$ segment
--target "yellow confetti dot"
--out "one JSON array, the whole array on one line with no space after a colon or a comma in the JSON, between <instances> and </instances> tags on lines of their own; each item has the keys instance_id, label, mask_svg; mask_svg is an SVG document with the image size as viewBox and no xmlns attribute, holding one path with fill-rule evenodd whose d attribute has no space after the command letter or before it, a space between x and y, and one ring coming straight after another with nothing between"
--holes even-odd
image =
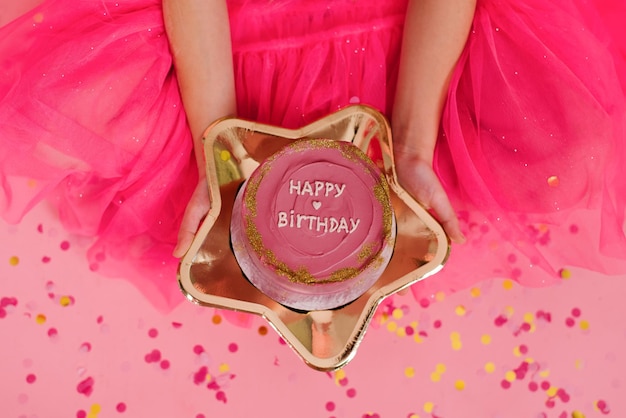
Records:
<instances>
[{"instance_id":1,"label":"yellow confetti dot","mask_svg":"<svg viewBox=\"0 0 626 418\"><path fill-rule=\"evenodd\" d=\"M585 418L585 415L581 412L576 410L572 412L572 418Z\"/></svg>"},{"instance_id":2,"label":"yellow confetti dot","mask_svg":"<svg viewBox=\"0 0 626 418\"><path fill-rule=\"evenodd\" d=\"M581 369L583 368L584 364L582 360L581 359L577 359L576 361L575 359L575 368L580 370Z\"/></svg>"},{"instance_id":3,"label":"yellow confetti dot","mask_svg":"<svg viewBox=\"0 0 626 418\"><path fill-rule=\"evenodd\" d=\"M560 277L565 280L567 280L571 278L571 271L567 269L561 269L560 272Z\"/></svg>"},{"instance_id":4,"label":"yellow confetti dot","mask_svg":"<svg viewBox=\"0 0 626 418\"><path fill-rule=\"evenodd\" d=\"M550 176L547 180L549 186L552 187L558 187L560 183L559 178L556 176Z\"/></svg>"},{"instance_id":5,"label":"yellow confetti dot","mask_svg":"<svg viewBox=\"0 0 626 418\"><path fill-rule=\"evenodd\" d=\"M416 343L420 344L424 341L422 337L418 334L414 334L413 338Z\"/></svg>"},{"instance_id":6,"label":"yellow confetti dot","mask_svg":"<svg viewBox=\"0 0 626 418\"><path fill-rule=\"evenodd\" d=\"M465 382L462 380L457 380L455 383L455 389L456 389L460 391L464 390L465 386Z\"/></svg>"},{"instance_id":7,"label":"yellow confetti dot","mask_svg":"<svg viewBox=\"0 0 626 418\"><path fill-rule=\"evenodd\" d=\"M397 330L398 326L396 322L389 322L387 325L387 330L391 332L395 332Z\"/></svg>"},{"instance_id":8,"label":"yellow confetti dot","mask_svg":"<svg viewBox=\"0 0 626 418\"><path fill-rule=\"evenodd\" d=\"M464 306L460 305L456 307L455 312L458 316L464 316L466 313L466 309Z\"/></svg>"},{"instance_id":9,"label":"yellow confetti dot","mask_svg":"<svg viewBox=\"0 0 626 418\"><path fill-rule=\"evenodd\" d=\"M450 340L453 341L459 341L460 339L460 333L455 331L452 331L450 335Z\"/></svg>"},{"instance_id":10,"label":"yellow confetti dot","mask_svg":"<svg viewBox=\"0 0 626 418\"><path fill-rule=\"evenodd\" d=\"M487 345L491 343L492 339L490 335L486 334L485 334L481 336L481 342L483 345Z\"/></svg>"},{"instance_id":11,"label":"yellow confetti dot","mask_svg":"<svg viewBox=\"0 0 626 418\"><path fill-rule=\"evenodd\" d=\"M510 290L513 288L514 284L514 282L513 281L509 279L505 279L502 284L503 288L506 290Z\"/></svg>"},{"instance_id":12,"label":"yellow confetti dot","mask_svg":"<svg viewBox=\"0 0 626 418\"><path fill-rule=\"evenodd\" d=\"M550 397L553 397L557 395L558 389L556 387L552 386L550 388L546 390L546 394Z\"/></svg>"},{"instance_id":13,"label":"yellow confetti dot","mask_svg":"<svg viewBox=\"0 0 626 418\"><path fill-rule=\"evenodd\" d=\"M532 357L528 357L524 359L525 362L529 364L533 364L534 363L534 359Z\"/></svg>"},{"instance_id":14,"label":"yellow confetti dot","mask_svg":"<svg viewBox=\"0 0 626 418\"><path fill-rule=\"evenodd\" d=\"M522 354L519 346L515 346L517 347L514 347L513 352L514 356L519 357L521 357Z\"/></svg>"},{"instance_id":15,"label":"yellow confetti dot","mask_svg":"<svg viewBox=\"0 0 626 418\"><path fill-rule=\"evenodd\" d=\"M470 295L475 298L480 296L481 295L481 291L480 288L475 287L470 290Z\"/></svg>"},{"instance_id":16,"label":"yellow confetti dot","mask_svg":"<svg viewBox=\"0 0 626 418\"><path fill-rule=\"evenodd\" d=\"M580 328L583 330L587 330L589 329L589 325L588 321L584 320L581 320L579 324Z\"/></svg>"},{"instance_id":17,"label":"yellow confetti dot","mask_svg":"<svg viewBox=\"0 0 626 418\"><path fill-rule=\"evenodd\" d=\"M229 365L225 363L222 363L219 367L220 374L221 373L225 373L229 371L230 369Z\"/></svg>"},{"instance_id":18,"label":"yellow confetti dot","mask_svg":"<svg viewBox=\"0 0 626 418\"><path fill-rule=\"evenodd\" d=\"M435 294L435 299L440 302L444 300L445 298L445 293L441 291L440 291Z\"/></svg>"},{"instance_id":19,"label":"yellow confetti dot","mask_svg":"<svg viewBox=\"0 0 626 418\"><path fill-rule=\"evenodd\" d=\"M207 372L205 379L206 381L210 382L212 380L212 376L208 373Z\"/></svg>"},{"instance_id":20,"label":"yellow confetti dot","mask_svg":"<svg viewBox=\"0 0 626 418\"><path fill-rule=\"evenodd\" d=\"M218 323L219 325L222 321L222 320L221 316L216 314L212 318L212 322L217 325Z\"/></svg>"},{"instance_id":21,"label":"yellow confetti dot","mask_svg":"<svg viewBox=\"0 0 626 418\"><path fill-rule=\"evenodd\" d=\"M441 374L440 374L436 372L432 372L430 376L431 381L434 382L439 382L441 379Z\"/></svg>"},{"instance_id":22,"label":"yellow confetti dot","mask_svg":"<svg viewBox=\"0 0 626 418\"><path fill-rule=\"evenodd\" d=\"M401 319L402 318L404 314L402 310L398 308L395 308L392 313L393 318L397 320Z\"/></svg>"},{"instance_id":23,"label":"yellow confetti dot","mask_svg":"<svg viewBox=\"0 0 626 418\"><path fill-rule=\"evenodd\" d=\"M534 314L530 312L526 313L525 313L523 317L524 322L528 323L532 325L532 324L534 320Z\"/></svg>"},{"instance_id":24,"label":"yellow confetti dot","mask_svg":"<svg viewBox=\"0 0 626 418\"><path fill-rule=\"evenodd\" d=\"M416 414L412 414L407 418L421 418Z\"/></svg>"},{"instance_id":25,"label":"yellow confetti dot","mask_svg":"<svg viewBox=\"0 0 626 418\"><path fill-rule=\"evenodd\" d=\"M46 321L46 316L42 314L38 314L35 319L38 324L44 324Z\"/></svg>"},{"instance_id":26,"label":"yellow confetti dot","mask_svg":"<svg viewBox=\"0 0 626 418\"><path fill-rule=\"evenodd\" d=\"M339 386L341 381L344 379L345 379L346 375L345 371L342 369L335 371L335 383Z\"/></svg>"},{"instance_id":27,"label":"yellow confetti dot","mask_svg":"<svg viewBox=\"0 0 626 418\"><path fill-rule=\"evenodd\" d=\"M434 404L431 402L426 402L423 408L426 413L432 413L432 412L434 408Z\"/></svg>"},{"instance_id":28,"label":"yellow confetti dot","mask_svg":"<svg viewBox=\"0 0 626 418\"><path fill-rule=\"evenodd\" d=\"M59 301L61 306L65 307L70 305L71 303L71 298L67 296L62 296Z\"/></svg>"},{"instance_id":29,"label":"yellow confetti dot","mask_svg":"<svg viewBox=\"0 0 626 418\"><path fill-rule=\"evenodd\" d=\"M406 329L402 327L399 327L396 332L396 335L401 338L407 337L406 336Z\"/></svg>"},{"instance_id":30,"label":"yellow confetti dot","mask_svg":"<svg viewBox=\"0 0 626 418\"><path fill-rule=\"evenodd\" d=\"M438 363L435 368L436 372L440 374L441 374L445 373L447 369L444 363Z\"/></svg>"},{"instance_id":31,"label":"yellow confetti dot","mask_svg":"<svg viewBox=\"0 0 626 418\"><path fill-rule=\"evenodd\" d=\"M12 266L17 266L19 263L19 257L15 256L13 256L9 258L9 264Z\"/></svg>"},{"instance_id":32,"label":"yellow confetti dot","mask_svg":"<svg viewBox=\"0 0 626 418\"><path fill-rule=\"evenodd\" d=\"M414 368L409 366L405 369L404 373L407 378L412 378L415 376L415 372Z\"/></svg>"},{"instance_id":33,"label":"yellow confetti dot","mask_svg":"<svg viewBox=\"0 0 626 418\"><path fill-rule=\"evenodd\" d=\"M455 340L456 341L452 341L451 345L453 350L458 351L462 349L462 345L461 341Z\"/></svg>"},{"instance_id":34,"label":"yellow confetti dot","mask_svg":"<svg viewBox=\"0 0 626 418\"><path fill-rule=\"evenodd\" d=\"M227 161L231 159L231 155L229 151L227 150L222 150L220 153L220 159L223 161Z\"/></svg>"},{"instance_id":35,"label":"yellow confetti dot","mask_svg":"<svg viewBox=\"0 0 626 418\"><path fill-rule=\"evenodd\" d=\"M382 323L386 322L389 318L389 315L387 313L383 313L381 316L381 323Z\"/></svg>"},{"instance_id":36,"label":"yellow confetti dot","mask_svg":"<svg viewBox=\"0 0 626 418\"><path fill-rule=\"evenodd\" d=\"M495 370L495 364L491 362L489 362L485 364L484 368L487 373L493 373Z\"/></svg>"},{"instance_id":37,"label":"yellow confetti dot","mask_svg":"<svg viewBox=\"0 0 626 418\"><path fill-rule=\"evenodd\" d=\"M544 378L545 378L549 377L550 373L550 371L548 370L543 370L539 372L539 375Z\"/></svg>"},{"instance_id":38,"label":"yellow confetti dot","mask_svg":"<svg viewBox=\"0 0 626 418\"><path fill-rule=\"evenodd\" d=\"M514 308L512 306L509 306L505 307L505 313L509 318L513 316L514 312Z\"/></svg>"},{"instance_id":39,"label":"yellow confetti dot","mask_svg":"<svg viewBox=\"0 0 626 418\"><path fill-rule=\"evenodd\" d=\"M505 380L509 381L507 382L512 382L516 380L516 373L513 371L507 371L505 374Z\"/></svg>"},{"instance_id":40,"label":"yellow confetti dot","mask_svg":"<svg viewBox=\"0 0 626 418\"><path fill-rule=\"evenodd\" d=\"M88 415L87 414L87 418L94 418L99 414L101 410L101 406L98 404L93 404L90 409L90 411Z\"/></svg>"}]
</instances>

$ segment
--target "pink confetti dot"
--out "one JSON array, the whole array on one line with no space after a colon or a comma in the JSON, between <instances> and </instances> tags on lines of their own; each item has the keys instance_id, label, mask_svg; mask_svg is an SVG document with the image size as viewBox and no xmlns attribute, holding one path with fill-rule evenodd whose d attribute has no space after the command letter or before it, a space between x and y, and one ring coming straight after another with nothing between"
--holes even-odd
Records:
<instances>
[{"instance_id":1,"label":"pink confetti dot","mask_svg":"<svg viewBox=\"0 0 626 418\"><path fill-rule=\"evenodd\" d=\"M610 413L610 409L605 400L598 400L597 405L598 408L602 414L606 414L605 415Z\"/></svg>"},{"instance_id":2,"label":"pink confetti dot","mask_svg":"<svg viewBox=\"0 0 626 418\"><path fill-rule=\"evenodd\" d=\"M123 402L121 402L116 405L116 410L121 413L125 412L126 410L126 404Z\"/></svg>"},{"instance_id":3,"label":"pink confetti dot","mask_svg":"<svg viewBox=\"0 0 626 418\"><path fill-rule=\"evenodd\" d=\"M442 321L440 320L436 320L435 322L434 320L433 327L436 329L440 328L442 325Z\"/></svg>"},{"instance_id":4,"label":"pink confetti dot","mask_svg":"<svg viewBox=\"0 0 626 418\"><path fill-rule=\"evenodd\" d=\"M94 379L91 377L87 377L87 378L80 382L77 386L77 392L86 396L90 396L92 394L94 385Z\"/></svg>"},{"instance_id":5,"label":"pink confetti dot","mask_svg":"<svg viewBox=\"0 0 626 418\"><path fill-rule=\"evenodd\" d=\"M541 389L544 390L544 391L549 389L551 385L550 384L548 381L543 381L541 384Z\"/></svg>"},{"instance_id":6,"label":"pink confetti dot","mask_svg":"<svg viewBox=\"0 0 626 418\"><path fill-rule=\"evenodd\" d=\"M76 414L76 418L85 418L87 415L85 411L83 410L78 410Z\"/></svg>"},{"instance_id":7,"label":"pink confetti dot","mask_svg":"<svg viewBox=\"0 0 626 418\"><path fill-rule=\"evenodd\" d=\"M151 338L156 338L158 335L158 330L154 328L151 328L148 332L148 336Z\"/></svg>"},{"instance_id":8,"label":"pink confetti dot","mask_svg":"<svg viewBox=\"0 0 626 418\"><path fill-rule=\"evenodd\" d=\"M238 351L238 345L235 343L230 343L228 347L228 350L232 353L234 353Z\"/></svg>"},{"instance_id":9,"label":"pink confetti dot","mask_svg":"<svg viewBox=\"0 0 626 418\"><path fill-rule=\"evenodd\" d=\"M571 312L572 316L576 318L580 317L581 313L581 310L578 308L573 308Z\"/></svg>"},{"instance_id":10,"label":"pink confetti dot","mask_svg":"<svg viewBox=\"0 0 626 418\"><path fill-rule=\"evenodd\" d=\"M101 315L97 317L96 321L99 325L100 324L103 322L103 316Z\"/></svg>"},{"instance_id":11,"label":"pink confetti dot","mask_svg":"<svg viewBox=\"0 0 626 418\"><path fill-rule=\"evenodd\" d=\"M528 353L528 348L527 346L522 344L522 345L519 346L519 352L524 355ZM526 364L527 366L527 363L523 363Z\"/></svg>"},{"instance_id":12,"label":"pink confetti dot","mask_svg":"<svg viewBox=\"0 0 626 418\"><path fill-rule=\"evenodd\" d=\"M520 330L526 332L530 331L531 327L531 324L527 322L523 322L520 328Z\"/></svg>"},{"instance_id":13,"label":"pink confetti dot","mask_svg":"<svg viewBox=\"0 0 626 418\"><path fill-rule=\"evenodd\" d=\"M202 366L194 375L194 383L196 384L200 384L204 382L205 382L208 372L208 370L206 366Z\"/></svg>"},{"instance_id":14,"label":"pink confetti dot","mask_svg":"<svg viewBox=\"0 0 626 418\"><path fill-rule=\"evenodd\" d=\"M52 259L48 256L43 256L41 260L42 262L42 263L46 264L50 262L51 260Z\"/></svg>"},{"instance_id":15,"label":"pink confetti dot","mask_svg":"<svg viewBox=\"0 0 626 418\"><path fill-rule=\"evenodd\" d=\"M167 360L162 360L160 364L161 369L165 370L169 369L170 365L170 362Z\"/></svg>"},{"instance_id":16,"label":"pink confetti dot","mask_svg":"<svg viewBox=\"0 0 626 418\"><path fill-rule=\"evenodd\" d=\"M352 398L354 398L356 395L356 390L353 388L351 388L346 391L346 393L347 397Z\"/></svg>"},{"instance_id":17,"label":"pink confetti dot","mask_svg":"<svg viewBox=\"0 0 626 418\"><path fill-rule=\"evenodd\" d=\"M348 383L348 378L346 377L342 378L338 381L338 382L340 386L346 386Z\"/></svg>"},{"instance_id":18,"label":"pink confetti dot","mask_svg":"<svg viewBox=\"0 0 626 418\"><path fill-rule=\"evenodd\" d=\"M80 346L79 351L84 352L90 352L92 347L90 343L89 342L85 342Z\"/></svg>"},{"instance_id":19,"label":"pink confetti dot","mask_svg":"<svg viewBox=\"0 0 626 418\"><path fill-rule=\"evenodd\" d=\"M0 319L5 318L6 316L6 312L4 308L0 308Z\"/></svg>"},{"instance_id":20,"label":"pink confetti dot","mask_svg":"<svg viewBox=\"0 0 626 418\"><path fill-rule=\"evenodd\" d=\"M570 398L569 394L564 390L562 389L558 389L557 391L557 395L561 401L565 403L569 402Z\"/></svg>"},{"instance_id":21,"label":"pink confetti dot","mask_svg":"<svg viewBox=\"0 0 626 418\"><path fill-rule=\"evenodd\" d=\"M50 338L55 338L58 334L58 332L56 328L50 328L47 333Z\"/></svg>"},{"instance_id":22,"label":"pink confetti dot","mask_svg":"<svg viewBox=\"0 0 626 418\"><path fill-rule=\"evenodd\" d=\"M405 332L407 336L412 336L414 334L414 330L413 327L409 326L406 326L405 328Z\"/></svg>"},{"instance_id":23,"label":"pink confetti dot","mask_svg":"<svg viewBox=\"0 0 626 418\"><path fill-rule=\"evenodd\" d=\"M69 241L62 241L60 245L61 250L65 251L69 249L70 248L70 244Z\"/></svg>"},{"instance_id":24,"label":"pink confetti dot","mask_svg":"<svg viewBox=\"0 0 626 418\"><path fill-rule=\"evenodd\" d=\"M570 233L575 234L579 232L579 228L578 225L574 224L573 224L569 226Z\"/></svg>"},{"instance_id":25,"label":"pink confetti dot","mask_svg":"<svg viewBox=\"0 0 626 418\"><path fill-rule=\"evenodd\" d=\"M30 384L34 383L36 380L36 375L32 374L28 374L26 377L26 382Z\"/></svg>"},{"instance_id":26,"label":"pink confetti dot","mask_svg":"<svg viewBox=\"0 0 626 418\"><path fill-rule=\"evenodd\" d=\"M423 299L420 299L419 303L422 308L428 308L430 304L430 303L429 299L425 298L421 298Z\"/></svg>"},{"instance_id":27,"label":"pink confetti dot","mask_svg":"<svg viewBox=\"0 0 626 418\"><path fill-rule=\"evenodd\" d=\"M278 339L280 345L286 345L286 344L285 340L281 337L279 337L279 341Z\"/></svg>"},{"instance_id":28,"label":"pink confetti dot","mask_svg":"<svg viewBox=\"0 0 626 418\"><path fill-rule=\"evenodd\" d=\"M532 381L528 383L528 389L532 392L533 392L537 391L539 386L538 385L536 382Z\"/></svg>"},{"instance_id":29,"label":"pink confetti dot","mask_svg":"<svg viewBox=\"0 0 626 418\"><path fill-rule=\"evenodd\" d=\"M193 348L193 352L198 355L204 352L204 348L200 345L195 345Z\"/></svg>"},{"instance_id":30,"label":"pink confetti dot","mask_svg":"<svg viewBox=\"0 0 626 418\"><path fill-rule=\"evenodd\" d=\"M510 382L506 380L502 380L500 386L504 389L509 389L511 387L511 383Z\"/></svg>"},{"instance_id":31,"label":"pink confetti dot","mask_svg":"<svg viewBox=\"0 0 626 418\"><path fill-rule=\"evenodd\" d=\"M155 349L150 352L151 353L146 354L144 358L147 363L158 362L161 360L161 353L159 350Z\"/></svg>"},{"instance_id":32,"label":"pink confetti dot","mask_svg":"<svg viewBox=\"0 0 626 418\"><path fill-rule=\"evenodd\" d=\"M325 407L327 411L331 412L335 410L335 406L334 402L330 401L326 403Z\"/></svg>"},{"instance_id":33,"label":"pink confetti dot","mask_svg":"<svg viewBox=\"0 0 626 418\"><path fill-rule=\"evenodd\" d=\"M553 399L550 399L546 400L545 404L547 408L554 408L555 404L555 401Z\"/></svg>"},{"instance_id":34,"label":"pink confetti dot","mask_svg":"<svg viewBox=\"0 0 626 418\"><path fill-rule=\"evenodd\" d=\"M221 391L218 391L215 396L217 400L222 402L225 403L227 402L227 400L225 392Z\"/></svg>"},{"instance_id":35,"label":"pink confetti dot","mask_svg":"<svg viewBox=\"0 0 626 418\"><path fill-rule=\"evenodd\" d=\"M572 318L568 317L565 322L566 326L571 328L572 327L575 325L575 320Z\"/></svg>"},{"instance_id":36,"label":"pink confetti dot","mask_svg":"<svg viewBox=\"0 0 626 418\"><path fill-rule=\"evenodd\" d=\"M182 327L182 323L176 322L172 322L171 324L173 328L177 329Z\"/></svg>"},{"instance_id":37,"label":"pink confetti dot","mask_svg":"<svg viewBox=\"0 0 626 418\"><path fill-rule=\"evenodd\" d=\"M508 320L504 315L500 315L494 319L494 324L499 327L505 324Z\"/></svg>"},{"instance_id":38,"label":"pink confetti dot","mask_svg":"<svg viewBox=\"0 0 626 418\"><path fill-rule=\"evenodd\" d=\"M206 418L204 414L197 414L195 418Z\"/></svg>"},{"instance_id":39,"label":"pink confetti dot","mask_svg":"<svg viewBox=\"0 0 626 418\"><path fill-rule=\"evenodd\" d=\"M514 254L512 253L508 255L507 260L510 263L515 263L517 260L517 256Z\"/></svg>"}]
</instances>

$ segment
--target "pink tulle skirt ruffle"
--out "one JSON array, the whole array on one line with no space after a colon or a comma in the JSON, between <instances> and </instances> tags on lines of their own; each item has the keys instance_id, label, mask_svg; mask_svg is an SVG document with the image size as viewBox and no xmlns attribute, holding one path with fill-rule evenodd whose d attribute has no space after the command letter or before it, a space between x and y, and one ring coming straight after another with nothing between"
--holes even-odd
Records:
<instances>
[{"instance_id":1,"label":"pink tulle skirt ruffle","mask_svg":"<svg viewBox=\"0 0 626 418\"><path fill-rule=\"evenodd\" d=\"M616 6L605 0L593 5L578 0L565 4L551 0L479 0L473 29L451 85L434 165L460 214L468 244L455 246L443 272L413 287L419 298L441 291L453 291L484 279L504 276L532 286L558 282L566 265L576 265L608 273L626 271L626 242L623 229L626 193L624 135L624 60L626 36L608 10ZM169 307L182 299L175 284L176 261L171 255L182 214L195 183L196 169L188 130L173 70L158 0L81 1L47 0L0 28L0 209L4 218L14 223L43 198L53 202L66 229L95 238L88 255L91 268L133 281L157 306ZM391 115L406 1L298 0L230 0L230 7L239 116L293 128L310 122L350 103L365 103Z\"/></svg>"}]
</instances>

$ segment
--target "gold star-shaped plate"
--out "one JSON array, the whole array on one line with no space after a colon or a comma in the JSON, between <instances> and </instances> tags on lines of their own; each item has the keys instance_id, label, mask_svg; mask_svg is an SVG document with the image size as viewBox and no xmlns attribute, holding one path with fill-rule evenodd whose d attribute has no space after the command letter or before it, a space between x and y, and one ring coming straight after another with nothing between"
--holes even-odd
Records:
<instances>
[{"instance_id":1,"label":"gold star-shaped plate","mask_svg":"<svg viewBox=\"0 0 626 418\"><path fill-rule=\"evenodd\" d=\"M385 298L438 271L449 255L450 241L437 221L398 184L394 162L389 124L376 109L355 104L299 129L293 130L232 118L218 120L205 131L204 142L211 208L197 233L189 250L180 262L178 276L180 286L189 300L200 305L229 309L259 315L265 318L306 363L313 368L324 371L336 370L352 359L378 306ZM246 279L239 267L230 246L230 220L236 193L239 187L261 163L288 143L303 138L321 138L351 142L365 152L374 150L378 164L388 180L397 223L397 234L394 253L384 273L365 294L346 306L331 310L302 312L292 310L279 304L261 292Z\"/></svg>"}]
</instances>

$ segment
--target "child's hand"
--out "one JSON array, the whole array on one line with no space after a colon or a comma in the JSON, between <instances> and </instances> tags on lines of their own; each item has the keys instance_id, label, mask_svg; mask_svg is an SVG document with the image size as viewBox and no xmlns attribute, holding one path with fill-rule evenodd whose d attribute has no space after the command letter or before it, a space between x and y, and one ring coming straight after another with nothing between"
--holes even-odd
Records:
<instances>
[{"instance_id":1,"label":"child's hand","mask_svg":"<svg viewBox=\"0 0 626 418\"><path fill-rule=\"evenodd\" d=\"M178 258L182 257L186 253L190 246L197 231L199 226L210 209L210 202L206 176L201 176L186 208L179 231L177 244L172 254Z\"/></svg>"},{"instance_id":2,"label":"child's hand","mask_svg":"<svg viewBox=\"0 0 626 418\"><path fill-rule=\"evenodd\" d=\"M421 204L431 212L442 225L445 231L453 242L458 243L463 243L467 240L460 229L459 221L443 187L440 182L430 163L421 159L415 157L409 156L405 153L397 154L395 159L399 183L404 188Z\"/></svg>"}]
</instances>

